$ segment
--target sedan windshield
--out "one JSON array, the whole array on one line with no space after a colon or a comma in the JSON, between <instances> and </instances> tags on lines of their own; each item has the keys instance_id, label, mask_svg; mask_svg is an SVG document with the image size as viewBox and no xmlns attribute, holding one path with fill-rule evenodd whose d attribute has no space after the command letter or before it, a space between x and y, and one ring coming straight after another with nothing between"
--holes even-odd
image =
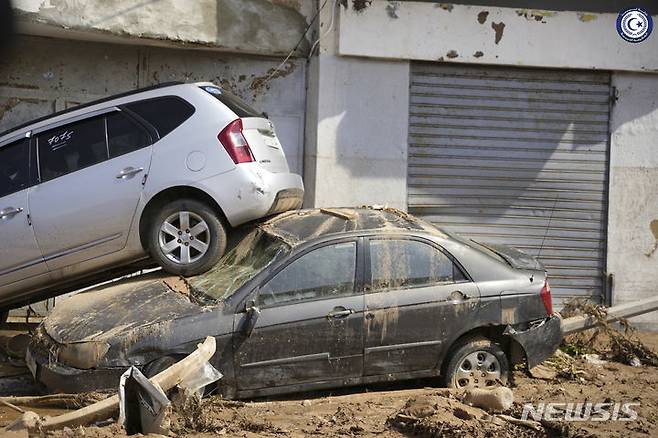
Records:
<instances>
[{"instance_id":1,"label":"sedan windshield","mask_svg":"<svg viewBox=\"0 0 658 438\"><path fill-rule=\"evenodd\" d=\"M190 285L215 301L220 301L230 296L249 280L275 260L280 255L287 252L290 248L287 244L259 229L256 229L250 233L234 248L227 253L210 271L189 280Z\"/></svg>"}]
</instances>

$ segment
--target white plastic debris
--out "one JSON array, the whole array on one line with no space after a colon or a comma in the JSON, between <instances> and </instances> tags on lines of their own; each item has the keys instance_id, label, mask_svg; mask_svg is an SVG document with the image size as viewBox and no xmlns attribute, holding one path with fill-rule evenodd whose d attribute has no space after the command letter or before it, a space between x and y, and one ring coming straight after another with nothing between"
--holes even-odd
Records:
<instances>
[{"instance_id":1,"label":"white plastic debris","mask_svg":"<svg viewBox=\"0 0 658 438\"><path fill-rule=\"evenodd\" d=\"M152 434L168 434L168 425L162 425L167 415L170 402L162 389L148 380L134 365L121 376L119 386L119 423L123 425L128 435L140 433L145 435Z\"/></svg>"},{"instance_id":2,"label":"white plastic debris","mask_svg":"<svg viewBox=\"0 0 658 438\"><path fill-rule=\"evenodd\" d=\"M184 392L186 396L189 396L195 394L202 398L204 389L208 385L215 382L223 377L223 374L207 362L205 362L204 365L188 375L186 375L178 385Z\"/></svg>"},{"instance_id":3,"label":"white plastic debris","mask_svg":"<svg viewBox=\"0 0 658 438\"><path fill-rule=\"evenodd\" d=\"M591 364L596 366L600 366L604 365L608 362L607 361L600 358L600 355L596 354L584 354L583 357L585 361Z\"/></svg>"}]
</instances>

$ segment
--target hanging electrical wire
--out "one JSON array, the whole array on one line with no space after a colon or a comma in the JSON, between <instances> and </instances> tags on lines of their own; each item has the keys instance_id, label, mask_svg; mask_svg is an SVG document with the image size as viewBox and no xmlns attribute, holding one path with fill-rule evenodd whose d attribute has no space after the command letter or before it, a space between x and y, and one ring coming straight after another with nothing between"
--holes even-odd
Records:
<instances>
[{"instance_id":1,"label":"hanging electrical wire","mask_svg":"<svg viewBox=\"0 0 658 438\"><path fill-rule=\"evenodd\" d=\"M268 83L274 76L284 66L297 50L306 39L306 35L313 25L328 2L330 0L324 0L321 6L316 12L312 18L308 25L302 34L300 39L294 47L279 65L272 70L263 83L263 85ZM332 16L331 24L333 27L333 11ZM336 0L334 0L334 5L336 4Z\"/></svg>"}]
</instances>

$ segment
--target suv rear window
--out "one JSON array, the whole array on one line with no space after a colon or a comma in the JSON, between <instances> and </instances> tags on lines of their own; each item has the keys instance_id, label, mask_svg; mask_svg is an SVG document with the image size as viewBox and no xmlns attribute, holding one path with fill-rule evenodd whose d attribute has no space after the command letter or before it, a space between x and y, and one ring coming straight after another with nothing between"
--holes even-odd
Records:
<instances>
[{"instance_id":1,"label":"suv rear window","mask_svg":"<svg viewBox=\"0 0 658 438\"><path fill-rule=\"evenodd\" d=\"M248 117L264 117L263 113L256 110L240 98L218 87L212 86L203 86L202 89L213 96L225 105L236 114L239 118Z\"/></svg>"},{"instance_id":2,"label":"suv rear window","mask_svg":"<svg viewBox=\"0 0 658 438\"><path fill-rule=\"evenodd\" d=\"M123 106L133 112L150 124L157 130L160 138L163 138L179 126L193 115L195 111L193 106L181 98L174 96L167 96L135 102Z\"/></svg>"}]
</instances>

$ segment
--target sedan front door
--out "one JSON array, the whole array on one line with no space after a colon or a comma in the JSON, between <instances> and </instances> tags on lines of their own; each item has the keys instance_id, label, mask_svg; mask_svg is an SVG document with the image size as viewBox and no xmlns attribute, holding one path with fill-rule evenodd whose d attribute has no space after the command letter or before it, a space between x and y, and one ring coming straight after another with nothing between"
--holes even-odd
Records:
<instances>
[{"instance_id":1,"label":"sedan front door","mask_svg":"<svg viewBox=\"0 0 658 438\"><path fill-rule=\"evenodd\" d=\"M366 376L382 375L392 373L435 372L441 352L447 347L444 343L451 332L458 331L471 320L467 317L474 311L479 300L479 292L474 283L470 281L450 255L428 241L421 239L393 238L370 238L366 277L371 279L366 285L365 304L365 333L364 372Z\"/></svg>"},{"instance_id":2,"label":"sedan front door","mask_svg":"<svg viewBox=\"0 0 658 438\"><path fill-rule=\"evenodd\" d=\"M258 292L256 303L261 312L254 329L249 337L241 339L236 347L235 360L239 391L251 391L269 388L314 383L325 383L348 378L361 378L363 368L363 297L357 274L357 240L348 240L317 247L303 254L281 269L265 282ZM237 314L236 327L243 325L244 314Z\"/></svg>"}]
</instances>

